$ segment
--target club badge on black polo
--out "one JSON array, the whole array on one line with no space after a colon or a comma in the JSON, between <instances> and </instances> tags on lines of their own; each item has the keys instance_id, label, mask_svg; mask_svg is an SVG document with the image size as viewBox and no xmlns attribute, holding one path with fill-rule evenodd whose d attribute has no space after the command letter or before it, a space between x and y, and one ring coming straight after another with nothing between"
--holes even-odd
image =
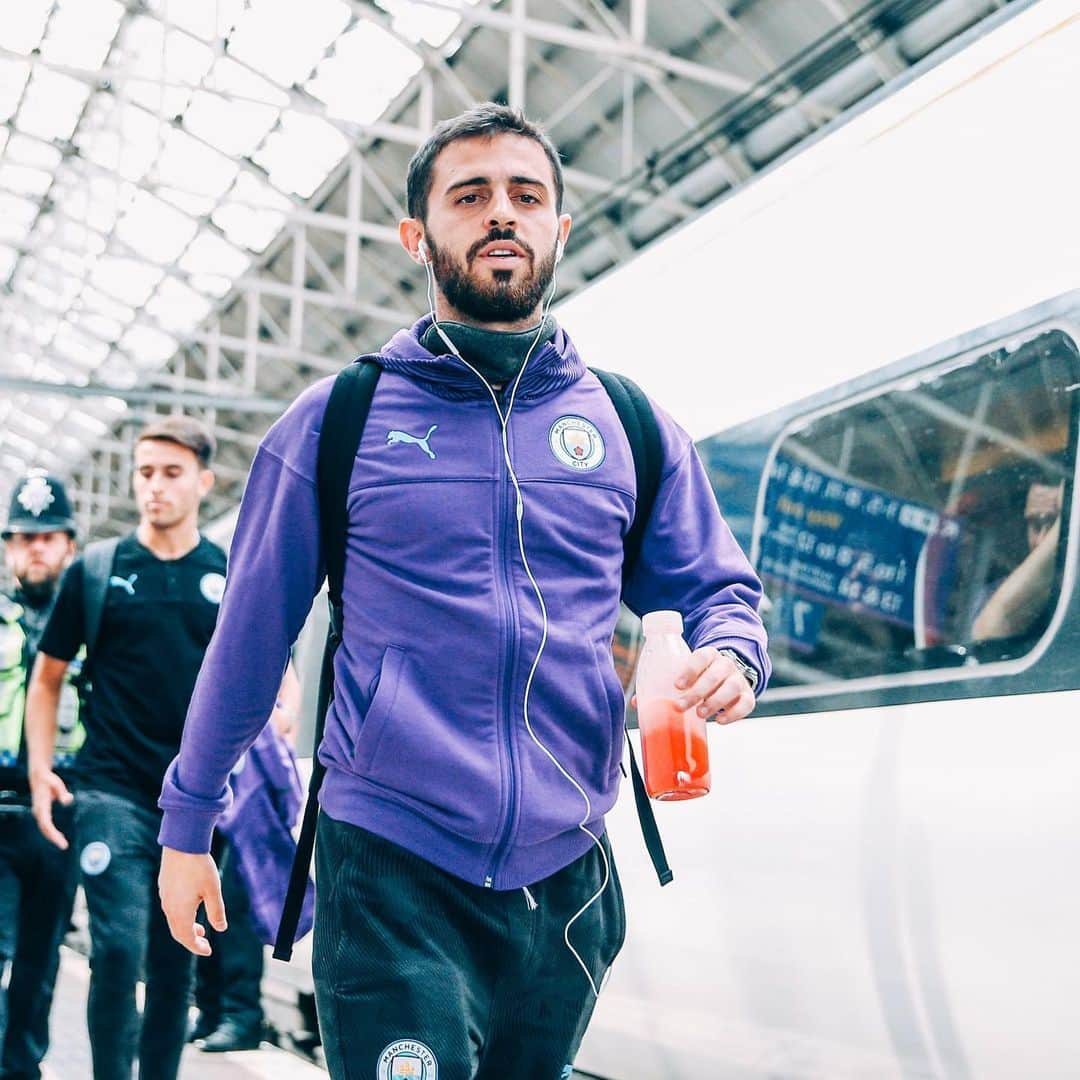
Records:
<instances>
[{"instance_id":1,"label":"club badge on black polo","mask_svg":"<svg viewBox=\"0 0 1080 1080\"><path fill-rule=\"evenodd\" d=\"M211 572L203 575L200 581L200 590L204 598L209 602L216 605L221 603L225 589L226 580L223 574Z\"/></svg>"},{"instance_id":2,"label":"club badge on black polo","mask_svg":"<svg viewBox=\"0 0 1080 1080\"><path fill-rule=\"evenodd\" d=\"M579 416L563 416L554 423L549 432L549 446L556 459L563 464L580 471L590 471L599 467L605 459L606 451L604 440L596 426L588 420Z\"/></svg>"}]
</instances>

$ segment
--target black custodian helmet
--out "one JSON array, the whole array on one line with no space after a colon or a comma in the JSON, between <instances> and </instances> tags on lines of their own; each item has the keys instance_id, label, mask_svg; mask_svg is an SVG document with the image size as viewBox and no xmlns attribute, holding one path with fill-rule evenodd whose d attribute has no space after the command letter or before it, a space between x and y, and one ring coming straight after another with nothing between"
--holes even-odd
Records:
<instances>
[{"instance_id":1,"label":"black custodian helmet","mask_svg":"<svg viewBox=\"0 0 1080 1080\"><path fill-rule=\"evenodd\" d=\"M62 482L42 469L32 469L19 480L12 495L7 522L2 533L4 541L14 534L33 534L55 531L65 531L74 538L76 531L71 505Z\"/></svg>"}]
</instances>

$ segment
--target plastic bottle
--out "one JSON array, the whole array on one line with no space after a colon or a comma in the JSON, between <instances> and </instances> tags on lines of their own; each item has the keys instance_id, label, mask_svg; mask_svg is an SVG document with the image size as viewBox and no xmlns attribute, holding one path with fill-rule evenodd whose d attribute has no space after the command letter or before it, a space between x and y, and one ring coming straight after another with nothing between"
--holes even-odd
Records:
<instances>
[{"instance_id":1,"label":"plastic bottle","mask_svg":"<svg viewBox=\"0 0 1080 1080\"><path fill-rule=\"evenodd\" d=\"M682 637L683 625L680 613L673 611L657 611L643 615L645 639L636 674L637 711L643 751L645 784L650 798L671 801L701 797L709 792L711 781L709 767L705 719L697 714L696 708L683 712L676 703L681 694L674 683L686 668L691 652Z\"/></svg>"}]
</instances>

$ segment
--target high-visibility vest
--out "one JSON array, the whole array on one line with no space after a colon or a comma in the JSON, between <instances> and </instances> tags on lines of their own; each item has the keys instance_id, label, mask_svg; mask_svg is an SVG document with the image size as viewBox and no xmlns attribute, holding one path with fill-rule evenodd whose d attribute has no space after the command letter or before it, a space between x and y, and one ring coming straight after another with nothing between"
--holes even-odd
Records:
<instances>
[{"instance_id":1,"label":"high-visibility vest","mask_svg":"<svg viewBox=\"0 0 1080 1080\"><path fill-rule=\"evenodd\" d=\"M0 769L17 766L22 743L26 700L27 668L27 636L21 620L23 608L8 597L0 595ZM54 769L70 769L85 738L85 731L80 715L80 703L77 682L82 666L82 649L80 654L69 664L61 691L58 713L58 728L54 754Z\"/></svg>"}]
</instances>

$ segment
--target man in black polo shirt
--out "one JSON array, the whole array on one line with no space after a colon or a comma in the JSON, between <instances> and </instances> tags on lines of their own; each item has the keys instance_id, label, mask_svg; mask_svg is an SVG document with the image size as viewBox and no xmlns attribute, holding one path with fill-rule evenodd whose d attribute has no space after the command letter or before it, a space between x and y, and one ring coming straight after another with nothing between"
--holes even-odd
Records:
<instances>
[{"instance_id":1,"label":"man in black polo shirt","mask_svg":"<svg viewBox=\"0 0 1080 1080\"><path fill-rule=\"evenodd\" d=\"M213 484L211 433L196 420L174 415L145 428L135 445L133 486L141 517L136 531L118 542L113 556L97 636L87 662L86 737L74 774L76 843L89 912L92 951L88 1019L95 1080L129 1080L137 1048L142 1080L171 1080L176 1074L185 1037L192 974L191 955L172 940L157 900L159 810L155 806L166 768L178 751L186 710L225 588L225 552L198 534L198 506ZM87 639L86 556L70 566L41 642L29 692L26 727L34 814L44 836L63 849L68 843L53 821L54 803L69 804L73 797L52 766L59 694L67 667ZM136 983L145 970L146 992L141 1028L135 1000Z\"/></svg>"}]
</instances>

